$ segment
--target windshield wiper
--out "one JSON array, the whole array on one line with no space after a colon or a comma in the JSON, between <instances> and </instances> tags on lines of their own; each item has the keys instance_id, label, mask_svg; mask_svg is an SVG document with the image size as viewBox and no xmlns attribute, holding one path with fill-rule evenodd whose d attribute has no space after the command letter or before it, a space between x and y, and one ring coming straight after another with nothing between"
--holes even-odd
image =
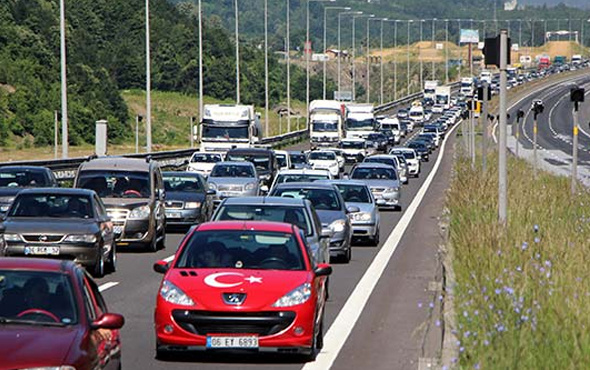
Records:
<instances>
[{"instance_id":1,"label":"windshield wiper","mask_svg":"<svg viewBox=\"0 0 590 370\"><path fill-rule=\"evenodd\" d=\"M26 320L16 320L4 317L0 317L0 324L15 324L20 325L41 326L53 326L62 327L66 326L66 324L59 322L41 322Z\"/></svg>"}]
</instances>

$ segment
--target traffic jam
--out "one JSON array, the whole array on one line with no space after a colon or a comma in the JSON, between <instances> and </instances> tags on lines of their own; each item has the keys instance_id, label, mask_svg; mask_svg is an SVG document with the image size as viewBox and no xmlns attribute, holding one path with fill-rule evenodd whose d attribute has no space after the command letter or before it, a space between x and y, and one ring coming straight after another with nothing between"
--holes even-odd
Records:
<instances>
[{"instance_id":1,"label":"traffic jam","mask_svg":"<svg viewBox=\"0 0 590 370\"><path fill-rule=\"evenodd\" d=\"M325 310L331 284L332 263L347 264L352 260L355 247L379 246L381 214L404 211L400 199L406 185L421 175L422 163L433 158L447 131L465 115L466 103L451 96L451 87L427 86L433 93L390 115L376 115L374 105L321 100L311 102L309 113L309 140L301 150L274 150L257 144L261 134L260 120L252 105L205 105L199 135L200 147L179 170L167 171L151 158L90 157L80 165L70 188L61 186L49 168L30 166L0 166L0 322L4 324L0 336L7 355L0 367L27 369L32 368L75 369L120 367L122 315L111 313L94 279L116 273L118 252L155 252L166 247L166 232L181 232L184 236L172 258L155 262L153 271L163 276L159 287L154 287L155 306L154 323L157 360L173 359L177 354L210 351L246 351L282 354L313 361L323 345Z\"/></svg>"}]
</instances>

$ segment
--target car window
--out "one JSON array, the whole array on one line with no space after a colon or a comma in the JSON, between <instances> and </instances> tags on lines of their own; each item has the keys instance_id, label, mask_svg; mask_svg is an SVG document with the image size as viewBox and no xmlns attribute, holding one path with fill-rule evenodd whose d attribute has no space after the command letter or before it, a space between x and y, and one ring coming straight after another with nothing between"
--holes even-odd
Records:
<instances>
[{"instance_id":1,"label":"car window","mask_svg":"<svg viewBox=\"0 0 590 370\"><path fill-rule=\"evenodd\" d=\"M309 156L310 161L311 160L336 160L336 156L335 153L331 152L311 152Z\"/></svg>"},{"instance_id":2,"label":"car window","mask_svg":"<svg viewBox=\"0 0 590 370\"><path fill-rule=\"evenodd\" d=\"M87 275L85 277L85 281L89 288L92 295L95 312L99 319L103 314L107 313L107 308L104 300L95 282Z\"/></svg>"},{"instance_id":3,"label":"car window","mask_svg":"<svg viewBox=\"0 0 590 370\"><path fill-rule=\"evenodd\" d=\"M318 180L326 180L331 178L327 172L325 175L319 174L279 174L276 180L276 184L294 182L312 182Z\"/></svg>"},{"instance_id":4,"label":"car window","mask_svg":"<svg viewBox=\"0 0 590 370\"><path fill-rule=\"evenodd\" d=\"M215 219L216 221L225 220L254 221L269 221L290 223L296 225L308 235L313 233L311 223L303 207L286 206L276 205L229 205L225 204L217 213Z\"/></svg>"},{"instance_id":5,"label":"car window","mask_svg":"<svg viewBox=\"0 0 590 370\"><path fill-rule=\"evenodd\" d=\"M90 287L89 287L85 277L84 278L82 286L83 288L83 293L84 303L90 320L95 320L98 318L95 305L93 299Z\"/></svg>"},{"instance_id":6,"label":"car window","mask_svg":"<svg viewBox=\"0 0 590 370\"><path fill-rule=\"evenodd\" d=\"M50 181L49 177L46 175L45 171L34 169L2 168L4 169L0 169L0 187L49 187L53 185Z\"/></svg>"},{"instance_id":7,"label":"car window","mask_svg":"<svg viewBox=\"0 0 590 370\"><path fill-rule=\"evenodd\" d=\"M78 181L77 187L93 190L97 193L99 197L132 198L150 198L151 191L150 180L150 176L149 172L118 171L102 171L86 170L81 172Z\"/></svg>"},{"instance_id":8,"label":"car window","mask_svg":"<svg viewBox=\"0 0 590 370\"><path fill-rule=\"evenodd\" d=\"M363 167L361 168L355 168L352 173L351 176L352 179L373 180L397 180L397 175L394 169L390 168L381 168Z\"/></svg>"},{"instance_id":9,"label":"car window","mask_svg":"<svg viewBox=\"0 0 590 370\"><path fill-rule=\"evenodd\" d=\"M237 177L248 178L256 176L253 169L251 166L239 165L216 165L211 172L210 177Z\"/></svg>"},{"instance_id":10,"label":"car window","mask_svg":"<svg viewBox=\"0 0 590 370\"><path fill-rule=\"evenodd\" d=\"M286 167L287 165L287 160L286 155L282 154L276 154L276 158L278 166L281 167Z\"/></svg>"},{"instance_id":11,"label":"car window","mask_svg":"<svg viewBox=\"0 0 590 370\"><path fill-rule=\"evenodd\" d=\"M290 154L290 158L292 163L300 164L304 164L307 163L307 160L305 155L303 154Z\"/></svg>"},{"instance_id":12,"label":"car window","mask_svg":"<svg viewBox=\"0 0 590 370\"><path fill-rule=\"evenodd\" d=\"M337 189L299 189L283 188L274 190L272 195L291 198L304 199L308 199L314 206L315 210L329 210L333 211L342 209L338 198Z\"/></svg>"},{"instance_id":13,"label":"car window","mask_svg":"<svg viewBox=\"0 0 590 370\"><path fill-rule=\"evenodd\" d=\"M300 245L293 234L265 231L237 230L223 230L223 232L215 231L209 231L195 232L187 242L180 255L176 264L175 268L222 268L275 270L304 270L305 266Z\"/></svg>"},{"instance_id":14,"label":"car window","mask_svg":"<svg viewBox=\"0 0 590 370\"><path fill-rule=\"evenodd\" d=\"M215 163L223 161L222 160L221 156L217 154L199 153L195 153L191 158L191 162L211 163Z\"/></svg>"},{"instance_id":15,"label":"car window","mask_svg":"<svg viewBox=\"0 0 590 370\"><path fill-rule=\"evenodd\" d=\"M336 185L345 202L366 203L372 203L371 198L369 194L369 191L366 186L360 185L351 185L340 183Z\"/></svg>"},{"instance_id":16,"label":"car window","mask_svg":"<svg viewBox=\"0 0 590 370\"><path fill-rule=\"evenodd\" d=\"M87 195L74 195L52 194L45 195L41 194L20 194L15 200L9 211L9 217L33 217L56 218L79 218L88 219L94 217L94 213L91 200Z\"/></svg>"},{"instance_id":17,"label":"car window","mask_svg":"<svg viewBox=\"0 0 590 370\"><path fill-rule=\"evenodd\" d=\"M180 174L168 174L164 175L164 185L166 191L177 192L202 192L204 188L198 176L190 175L184 175Z\"/></svg>"},{"instance_id":18,"label":"car window","mask_svg":"<svg viewBox=\"0 0 590 370\"><path fill-rule=\"evenodd\" d=\"M98 196L95 196L94 198L96 206L97 206L98 212L99 217L107 217L107 212L105 208L103 203Z\"/></svg>"}]
</instances>

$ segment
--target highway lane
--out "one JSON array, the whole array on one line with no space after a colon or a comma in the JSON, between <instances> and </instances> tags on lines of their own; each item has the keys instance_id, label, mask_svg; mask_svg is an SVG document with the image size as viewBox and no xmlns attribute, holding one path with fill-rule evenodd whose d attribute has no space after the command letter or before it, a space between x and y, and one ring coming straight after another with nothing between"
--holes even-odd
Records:
<instances>
[{"instance_id":1,"label":"highway lane","mask_svg":"<svg viewBox=\"0 0 590 370\"><path fill-rule=\"evenodd\" d=\"M152 265L155 261L171 256L176 250L184 234L174 233L167 236L166 249L155 253L143 253L137 250L128 251L120 250L118 271L99 280L99 284L109 284L113 286L103 292L111 311L125 314L126 324L122 331L124 347L124 363L134 368L157 369L164 366L181 369L194 365L194 361L209 362L204 368L216 368L229 366L231 362L252 362L249 366L259 366L261 362L272 368L300 368L302 364L294 363L281 364L286 359L269 356L262 357L254 356L231 358L224 356L212 356L208 355L185 358L178 362L165 364L154 359L154 352L153 313L157 291L162 276L152 271ZM354 247L351 264L334 264L334 272L331 278L331 296L326 309L326 329L331 324L391 232L403 213L387 211L382 213L381 222L381 244L377 247L359 245ZM435 155L429 162L423 163L423 171L419 179L410 179L410 183L402 188L402 205L405 210L410 203L434 164ZM240 364L235 366L243 367L247 365ZM301 144L295 149L302 149Z\"/></svg>"}]
</instances>

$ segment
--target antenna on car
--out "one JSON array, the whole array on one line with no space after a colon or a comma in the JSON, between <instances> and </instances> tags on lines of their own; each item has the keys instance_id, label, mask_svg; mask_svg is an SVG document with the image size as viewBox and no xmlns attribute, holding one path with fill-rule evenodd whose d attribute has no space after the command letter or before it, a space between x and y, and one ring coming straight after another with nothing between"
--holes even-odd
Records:
<instances>
[{"instance_id":1,"label":"antenna on car","mask_svg":"<svg viewBox=\"0 0 590 370\"><path fill-rule=\"evenodd\" d=\"M88 161L98 158L97 154L95 153L93 154L92 154L87 157L86 156L86 161Z\"/></svg>"},{"instance_id":2,"label":"antenna on car","mask_svg":"<svg viewBox=\"0 0 590 370\"><path fill-rule=\"evenodd\" d=\"M152 157L151 155L147 155L145 158L146 162L147 163L151 162L152 158Z\"/></svg>"}]
</instances>

